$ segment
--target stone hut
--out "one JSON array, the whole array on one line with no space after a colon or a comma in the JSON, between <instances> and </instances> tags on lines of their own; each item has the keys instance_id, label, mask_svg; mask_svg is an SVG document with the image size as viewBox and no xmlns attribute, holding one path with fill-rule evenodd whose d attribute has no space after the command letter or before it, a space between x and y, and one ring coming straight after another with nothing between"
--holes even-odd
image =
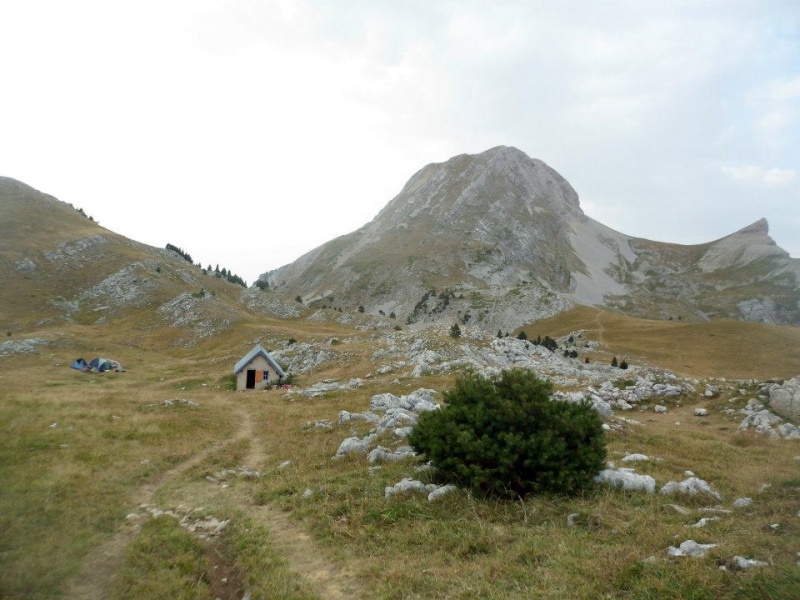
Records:
<instances>
[{"instance_id":1,"label":"stone hut","mask_svg":"<svg viewBox=\"0 0 800 600\"><path fill-rule=\"evenodd\" d=\"M236 363L234 370L237 390L263 390L273 384L280 383L281 379L285 378L286 374L278 364L268 353L259 342L255 347Z\"/></svg>"}]
</instances>

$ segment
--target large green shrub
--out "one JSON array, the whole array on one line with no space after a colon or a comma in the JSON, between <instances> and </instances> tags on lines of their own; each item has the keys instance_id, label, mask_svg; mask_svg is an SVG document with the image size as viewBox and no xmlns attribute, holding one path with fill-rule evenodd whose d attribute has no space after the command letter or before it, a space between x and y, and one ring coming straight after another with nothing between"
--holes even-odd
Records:
<instances>
[{"instance_id":1,"label":"large green shrub","mask_svg":"<svg viewBox=\"0 0 800 600\"><path fill-rule=\"evenodd\" d=\"M595 475L604 467L606 452L602 420L589 403L574 404L550 399L552 385L529 371L513 370L502 372L499 378L491 380L472 374L459 377L453 389L444 393L445 406L442 410L422 414L409 439L411 446L430 461L437 470L438 477L481 494L516 497L539 492L574 493L590 485Z\"/></svg>"}]
</instances>

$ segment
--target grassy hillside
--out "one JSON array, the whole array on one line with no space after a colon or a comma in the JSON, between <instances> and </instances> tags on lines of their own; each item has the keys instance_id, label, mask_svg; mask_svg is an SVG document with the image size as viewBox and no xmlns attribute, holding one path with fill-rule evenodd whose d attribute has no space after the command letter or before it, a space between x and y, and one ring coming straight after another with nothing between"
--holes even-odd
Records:
<instances>
[{"instance_id":1,"label":"grassy hillside","mask_svg":"<svg viewBox=\"0 0 800 600\"><path fill-rule=\"evenodd\" d=\"M342 357L301 378L301 387L325 378L364 377L375 368L370 358L373 334L336 326L263 319L251 321L191 348L164 347L132 348L118 337L135 333L127 328L110 336L104 329L75 326L65 332L63 344L35 355L0 358L0 480L10 483L0 489L0 598L239 598L249 589L252 598L656 598L791 598L800 583L795 554L795 514L800 491L795 462L796 443L737 433L738 418L722 411L747 399L728 387L714 400L681 397L669 403L669 413L633 415L640 424L622 423L609 436L609 458L616 461L629 451L660 458L636 468L663 482L683 479L687 469L709 480L728 509L736 497L755 497L754 506L721 517L705 529L691 529L708 503L597 488L578 498L534 497L508 504L457 492L434 504L415 494L385 498L383 489L410 475L428 481L431 475L414 473L414 462L391 463L372 471L363 455L331 460L343 438L367 433L368 423L337 425L339 410L364 411L375 392L403 394L422 386L443 390L453 381L448 377L413 379L392 374L369 378L364 388L313 399L283 392L237 393L228 390L232 365L257 336L278 344L290 336L303 341L347 340L334 347ZM124 361L126 373L86 374L67 368L68 363L91 339L92 349ZM665 560L665 551L688 538L720 545L704 559ZM740 572L717 569L735 554L770 561L771 567ZM178 524L214 523L208 519L231 520L222 533L202 539ZM264 474L258 479L230 473L242 467ZM699 404L710 410L707 420L692 416ZM684 504L689 515L667 507L669 503ZM322 419L334 424L330 429L313 426ZM154 519L157 509L171 512Z\"/></svg>"},{"instance_id":2,"label":"grassy hillside","mask_svg":"<svg viewBox=\"0 0 800 600\"><path fill-rule=\"evenodd\" d=\"M609 353L630 361L641 361L688 376L709 377L725 377L737 379L758 378L764 379L792 377L800 373L800 327L778 326L727 320L687 323L677 320L658 321L628 317L611 312L587 307L577 306L550 319L539 321L523 328L530 340L538 335L562 336L578 330L586 330L588 338L602 343Z\"/></svg>"}]
</instances>

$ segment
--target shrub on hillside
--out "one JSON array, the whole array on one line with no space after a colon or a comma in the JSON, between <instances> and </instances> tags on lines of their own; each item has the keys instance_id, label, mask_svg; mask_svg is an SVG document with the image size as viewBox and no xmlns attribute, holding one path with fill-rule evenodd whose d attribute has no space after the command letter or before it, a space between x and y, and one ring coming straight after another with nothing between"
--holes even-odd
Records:
<instances>
[{"instance_id":1,"label":"shrub on hillside","mask_svg":"<svg viewBox=\"0 0 800 600\"><path fill-rule=\"evenodd\" d=\"M411 446L430 461L437 470L438 477L481 494L514 497L541 492L574 493L589 486L595 476L604 466L606 453L604 432L599 414L587 403L573 404L549 399L553 386L527 370L502 371L499 378L491 380L472 374L460 377L453 388L444 394L446 405L442 410L424 413L408 439Z\"/></svg>"}]
</instances>

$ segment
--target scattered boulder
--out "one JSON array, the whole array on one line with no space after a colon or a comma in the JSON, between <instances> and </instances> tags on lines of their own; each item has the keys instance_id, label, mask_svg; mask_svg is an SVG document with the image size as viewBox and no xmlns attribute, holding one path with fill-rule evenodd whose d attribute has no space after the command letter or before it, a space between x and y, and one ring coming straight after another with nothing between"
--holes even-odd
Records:
<instances>
[{"instance_id":1,"label":"scattered boulder","mask_svg":"<svg viewBox=\"0 0 800 600\"><path fill-rule=\"evenodd\" d=\"M719 567L720 569L743 570L756 567L764 567L769 566L768 562L751 559L736 555Z\"/></svg>"},{"instance_id":2,"label":"scattered boulder","mask_svg":"<svg viewBox=\"0 0 800 600\"><path fill-rule=\"evenodd\" d=\"M623 462L642 462L651 461L650 457L646 456L647 455L636 453L631 454L627 454L620 460Z\"/></svg>"},{"instance_id":3,"label":"scattered boulder","mask_svg":"<svg viewBox=\"0 0 800 600\"><path fill-rule=\"evenodd\" d=\"M0 344L0 356L5 356L13 354L34 354L37 350L37 346L45 343L45 341L39 338L33 338L17 341L7 341Z\"/></svg>"},{"instance_id":4,"label":"scattered boulder","mask_svg":"<svg viewBox=\"0 0 800 600\"><path fill-rule=\"evenodd\" d=\"M394 451L393 451L382 446L379 446L368 453L368 463L373 464L380 462L396 462L407 458L416 456L415 451L409 446L403 446Z\"/></svg>"},{"instance_id":5,"label":"scattered boulder","mask_svg":"<svg viewBox=\"0 0 800 600\"><path fill-rule=\"evenodd\" d=\"M690 477L681 482L670 481L659 490L662 495L684 494L691 495L706 495L714 498L720 500L720 495L712 489L710 485L705 481L696 477Z\"/></svg>"},{"instance_id":6,"label":"scattered boulder","mask_svg":"<svg viewBox=\"0 0 800 600\"><path fill-rule=\"evenodd\" d=\"M334 458L338 458L351 453L365 453L369 447L377 438L377 434L370 434L363 438L355 437L346 438L340 445Z\"/></svg>"},{"instance_id":7,"label":"scattered boulder","mask_svg":"<svg viewBox=\"0 0 800 600\"><path fill-rule=\"evenodd\" d=\"M381 418L376 414L371 412L361 413L352 413L343 409L339 414L339 424L344 424L353 421L365 421L373 423L377 423Z\"/></svg>"},{"instance_id":8,"label":"scattered boulder","mask_svg":"<svg viewBox=\"0 0 800 600\"><path fill-rule=\"evenodd\" d=\"M716 521L720 519L719 517L703 517L693 525L689 527L696 528L703 528L711 522Z\"/></svg>"},{"instance_id":9,"label":"scattered boulder","mask_svg":"<svg viewBox=\"0 0 800 600\"><path fill-rule=\"evenodd\" d=\"M686 540L677 547L669 547L666 554L670 557L702 557L710 550L717 546L717 544L700 544L693 540Z\"/></svg>"},{"instance_id":10,"label":"scattered boulder","mask_svg":"<svg viewBox=\"0 0 800 600\"><path fill-rule=\"evenodd\" d=\"M181 406L189 408L197 408L200 404L197 402L192 400L182 399L167 399L161 402L164 407Z\"/></svg>"},{"instance_id":11,"label":"scattered boulder","mask_svg":"<svg viewBox=\"0 0 800 600\"><path fill-rule=\"evenodd\" d=\"M613 487L631 491L642 491L648 493L655 493L656 480L650 476L636 474L633 469L621 468L619 469L606 469L600 472L595 478L596 482L609 485Z\"/></svg>"},{"instance_id":12,"label":"scattered boulder","mask_svg":"<svg viewBox=\"0 0 800 600\"><path fill-rule=\"evenodd\" d=\"M433 484L424 484L420 481L409 478L403 478L402 480L393 486L385 487L385 498L389 498L397 494L412 491L427 493L431 492L438 487Z\"/></svg>"},{"instance_id":13,"label":"scattered boulder","mask_svg":"<svg viewBox=\"0 0 800 600\"><path fill-rule=\"evenodd\" d=\"M404 478L393 486L385 487L385 498L389 498L397 494L412 492L416 492L427 493L428 501L434 501L451 492L456 490L457 486L451 485L424 484L420 481L409 478Z\"/></svg>"},{"instance_id":14,"label":"scattered boulder","mask_svg":"<svg viewBox=\"0 0 800 600\"><path fill-rule=\"evenodd\" d=\"M389 393L385 393L374 395L370 401L370 410L376 412L383 412L398 408L419 413L440 409L440 405L434 399L436 391L424 388L421 388L408 395L399 397Z\"/></svg>"},{"instance_id":15,"label":"scattered boulder","mask_svg":"<svg viewBox=\"0 0 800 600\"><path fill-rule=\"evenodd\" d=\"M767 435L774 439L784 438L789 439L800 439L800 427L793 424L784 422L783 418L771 412L758 400L752 399L739 411L745 415L745 419L740 423L739 430L743 431L751 429L755 430L757 433Z\"/></svg>"},{"instance_id":16,"label":"scattered boulder","mask_svg":"<svg viewBox=\"0 0 800 600\"><path fill-rule=\"evenodd\" d=\"M428 500L431 502L437 500L445 495L458 489L455 485L450 484L438 487L432 491L428 495Z\"/></svg>"},{"instance_id":17,"label":"scattered boulder","mask_svg":"<svg viewBox=\"0 0 800 600\"><path fill-rule=\"evenodd\" d=\"M771 411L789 421L796 423L800 423L800 376L788 380L781 384L774 384L768 387L769 401L769 407Z\"/></svg>"}]
</instances>

